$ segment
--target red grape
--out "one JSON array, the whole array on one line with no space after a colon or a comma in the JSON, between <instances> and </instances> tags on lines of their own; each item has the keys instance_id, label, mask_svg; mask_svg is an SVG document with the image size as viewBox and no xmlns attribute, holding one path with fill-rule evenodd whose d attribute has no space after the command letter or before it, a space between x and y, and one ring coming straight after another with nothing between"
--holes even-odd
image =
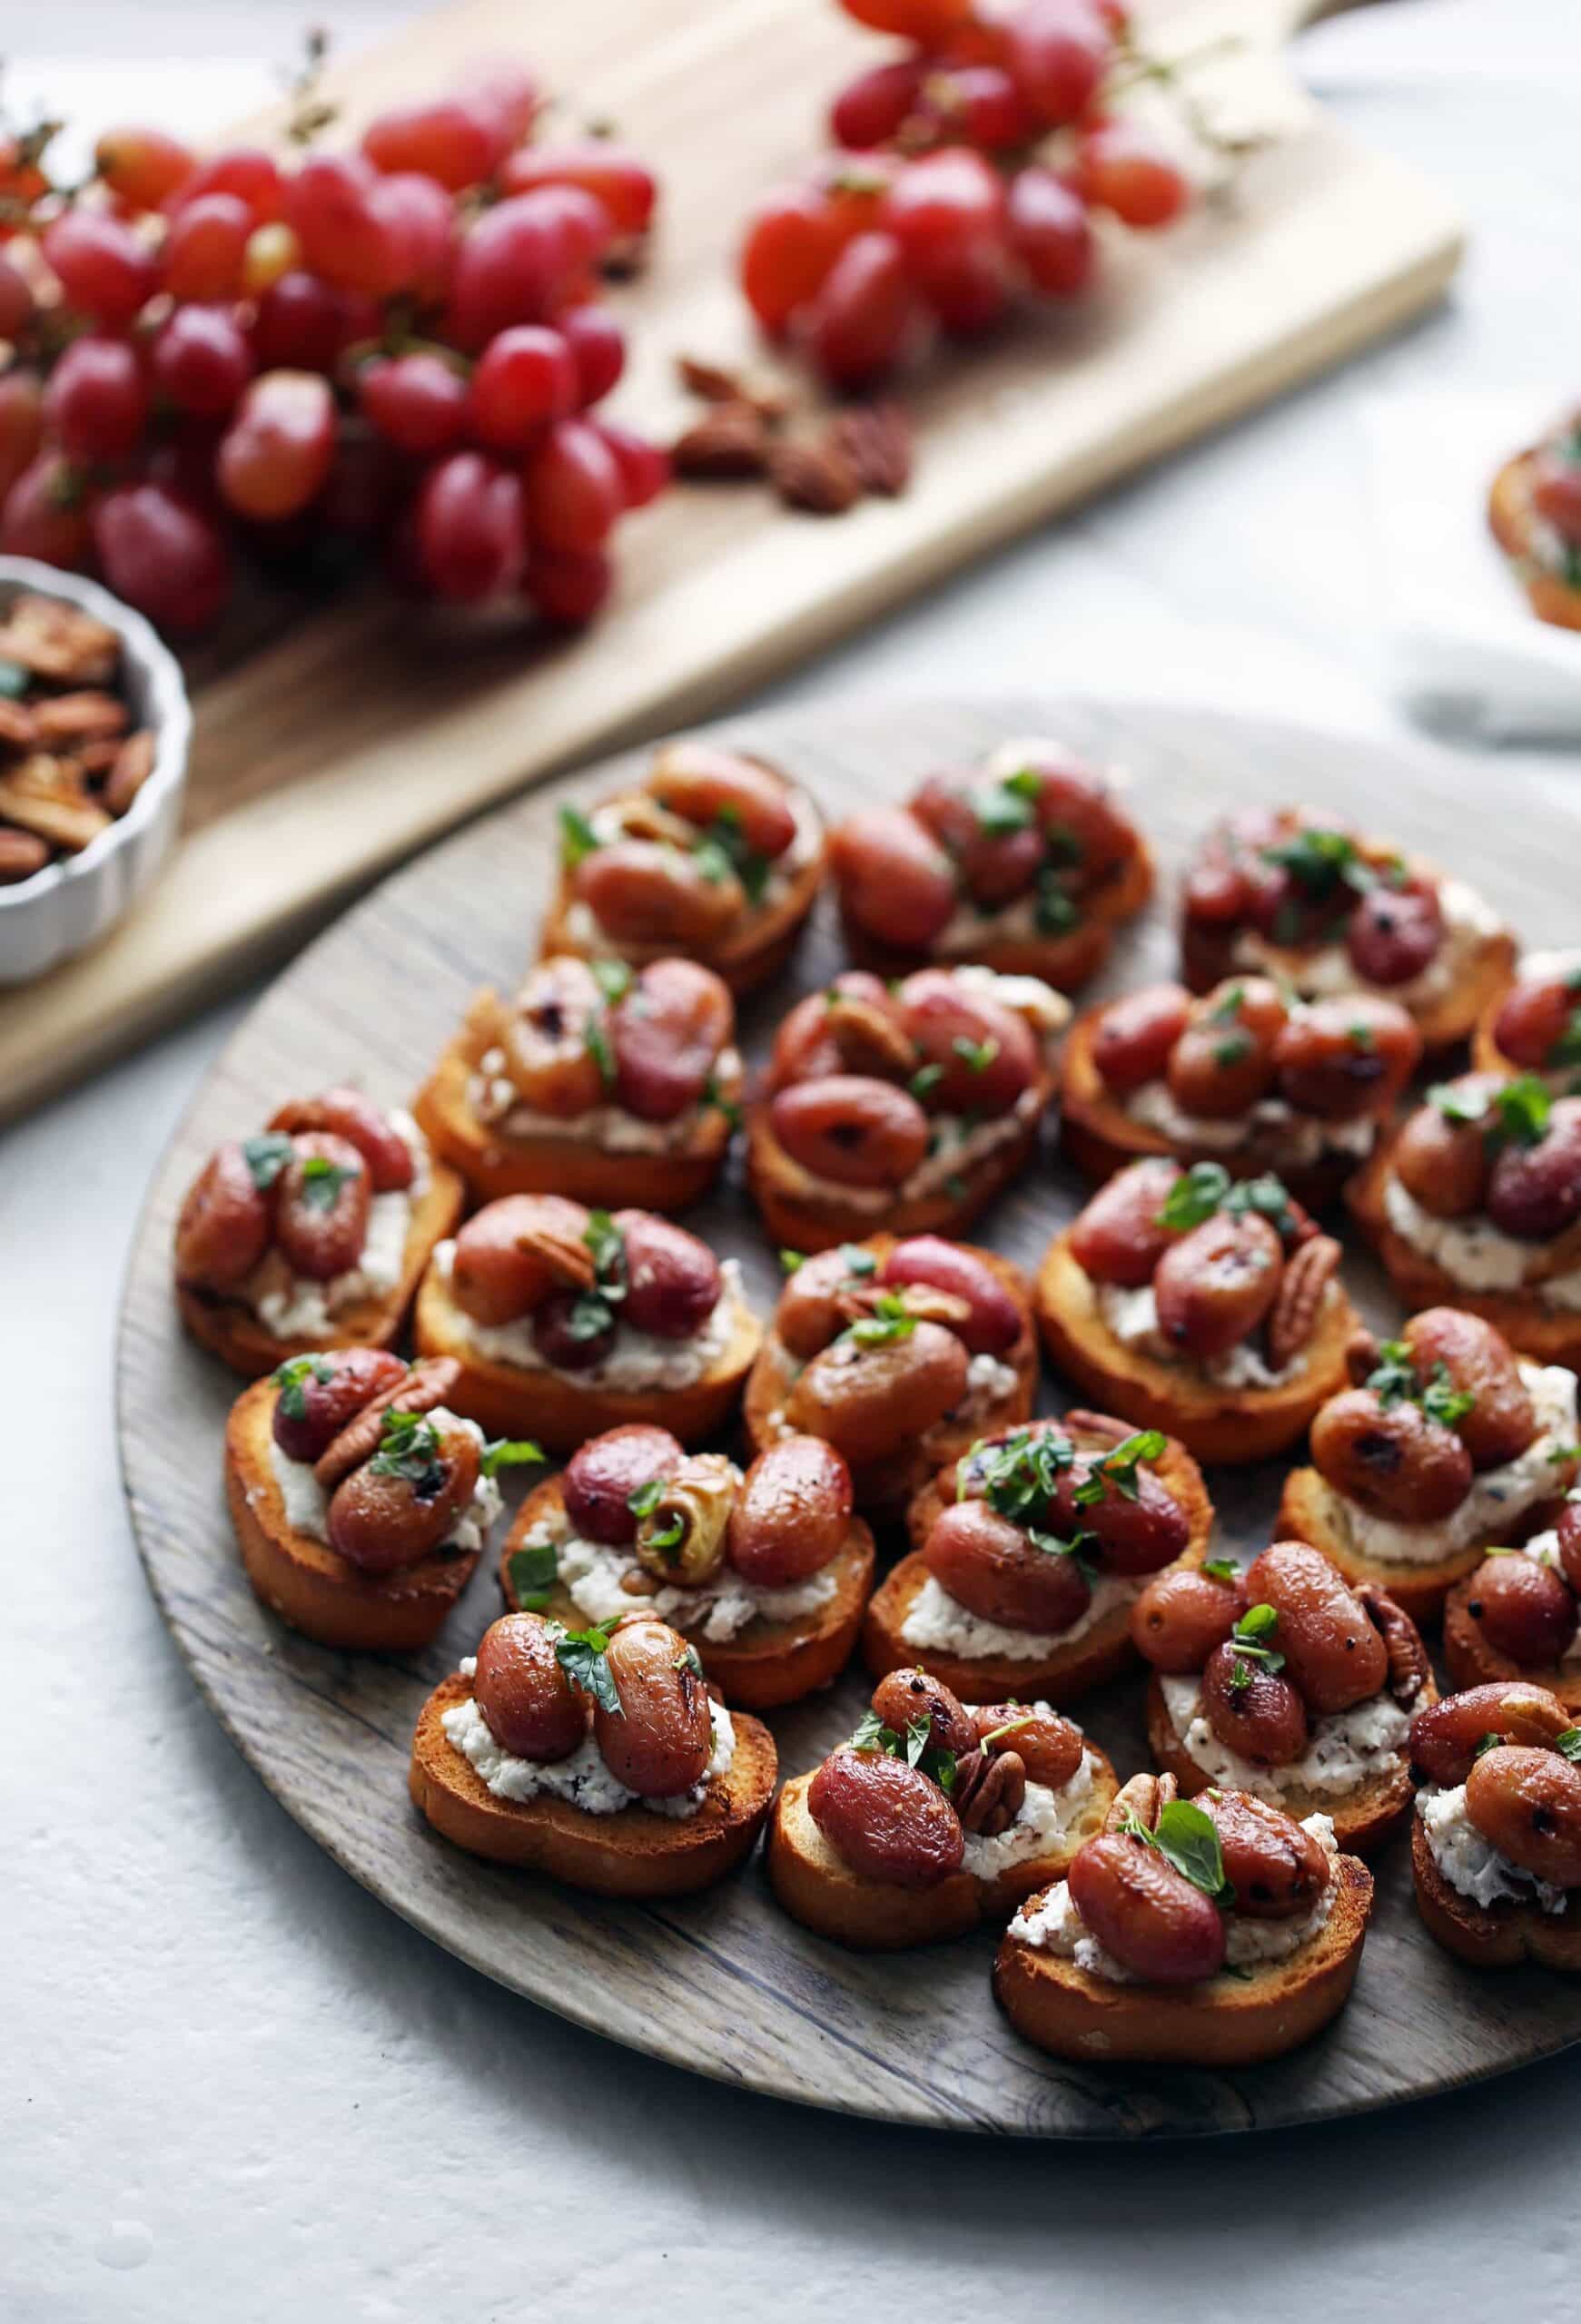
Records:
<instances>
[{"instance_id":1,"label":"red grape","mask_svg":"<svg viewBox=\"0 0 1581 2324\"><path fill-rule=\"evenodd\" d=\"M410 488L410 471L399 450L380 436L354 423L343 424L337 441L330 477L311 509L311 521L331 534L363 538L381 533Z\"/></svg>"},{"instance_id":2,"label":"red grape","mask_svg":"<svg viewBox=\"0 0 1581 2324\"><path fill-rule=\"evenodd\" d=\"M973 13L973 0L839 0L845 13L857 22L872 29L911 40L930 50L942 46L954 32L969 21Z\"/></svg>"},{"instance_id":3,"label":"red grape","mask_svg":"<svg viewBox=\"0 0 1581 2324\"><path fill-rule=\"evenodd\" d=\"M552 550L587 552L600 549L626 505L620 467L604 437L591 422L565 419L555 425L529 456L523 477L529 523L534 542Z\"/></svg>"},{"instance_id":4,"label":"red grape","mask_svg":"<svg viewBox=\"0 0 1581 2324\"><path fill-rule=\"evenodd\" d=\"M371 189L368 198L370 212L388 240L388 287L434 300L442 296L447 289L453 259L455 220L451 199L431 178L408 172L384 176ZM371 282L359 287L372 290Z\"/></svg>"},{"instance_id":5,"label":"red grape","mask_svg":"<svg viewBox=\"0 0 1581 2324\"><path fill-rule=\"evenodd\" d=\"M285 368L329 373L344 348L355 335L345 298L316 275L299 270L283 274L259 300L252 332L253 347L260 365L265 369ZM370 317L370 331L376 328L376 318Z\"/></svg>"},{"instance_id":6,"label":"red grape","mask_svg":"<svg viewBox=\"0 0 1581 2324\"><path fill-rule=\"evenodd\" d=\"M32 288L26 276L8 260L0 256L0 339L15 343L26 329L35 313L35 303Z\"/></svg>"},{"instance_id":7,"label":"red grape","mask_svg":"<svg viewBox=\"0 0 1581 2324\"><path fill-rule=\"evenodd\" d=\"M1019 171L1008 189L1009 231L1012 246L1036 290L1047 297L1067 298L1082 291L1091 278L1096 253L1091 222L1082 199L1052 170L1035 164Z\"/></svg>"},{"instance_id":8,"label":"red grape","mask_svg":"<svg viewBox=\"0 0 1581 2324\"><path fill-rule=\"evenodd\" d=\"M490 128L498 153L502 155L526 136L543 102L538 83L514 58L497 56L474 63L457 85L453 94Z\"/></svg>"},{"instance_id":9,"label":"red grape","mask_svg":"<svg viewBox=\"0 0 1581 2324\"><path fill-rule=\"evenodd\" d=\"M154 260L131 228L121 220L80 205L65 212L45 229L40 241L44 258L56 276L69 304L112 330L128 326L158 285Z\"/></svg>"},{"instance_id":10,"label":"red grape","mask_svg":"<svg viewBox=\"0 0 1581 2324\"><path fill-rule=\"evenodd\" d=\"M742 290L762 327L772 333L782 331L797 311L815 298L839 254L843 236L823 191L809 187L792 187L770 195L758 208L750 225L741 256Z\"/></svg>"},{"instance_id":11,"label":"red grape","mask_svg":"<svg viewBox=\"0 0 1581 2324\"><path fill-rule=\"evenodd\" d=\"M143 433L148 415L147 391L135 351L127 340L86 334L67 347L52 372L44 399L45 420L69 459L84 462L117 460L135 449Z\"/></svg>"},{"instance_id":12,"label":"red grape","mask_svg":"<svg viewBox=\"0 0 1581 2324\"><path fill-rule=\"evenodd\" d=\"M569 349L574 361L578 382L577 403L579 409L591 407L610 392L623 373L626 353L624 334L608 310L595 304L587 304L566 310L559 319L558 329Z\"/></svg>"},{"instance_id":13,"label":"red grape","mask_svg":"<svg viewBox=\"0 0 1581 2324\"><path fill-rule=\"evenodd\" d=\"M377 170L387 172L419 172L452 192L479 183L491 173L500 152L498 133L489 121L460 98L452 96L388 110L371 121L361 141L363 153Z\"/></svg>"},{"instance_id":14,"label":"red grape","mask_svg":"<svg viewBox=\"0 0 1581 2324\"><path fill-rule=\"evenodd\" d=\"M961 335L974 335L993 329L1003 317L1011 304L1015 281L1009 251L1002 241L984 240L947 253L916 270L916 282L933 313L947 330Z\"/></svg>"},{"instance_id":15,"label":"red grape","mask_svg":"<svg viewBox=\"0 0 1581 2324\"><path fill-rule=\"evenodd\" d=\"M599 550L581 553L535 548L529 555L523 583L523 588L545 620L577 627L592 620L605 603L613 586L614 571L609 558Z\"/></svg>"},{"instance_id":16,"label":"red grape","mask_svg":"<svg viewBox=\"0 0 1581 2324\"><path fill-rule=\"evenodd\" d=\"M612 421L595 422L619 470L626 508L636 509L647 506L666 489L671 479L671 465L667 452L635 432Z\"/></svg>"},{"instance_id":17,"label":"red grape","mask_svg":"<svg viewBox=\"0 0 1581 2324\"><path fill-rule=\"evenodd\" d=\"M1074 172L1077 188L1093 206L1105 208L1132 228L1156 228L1171 222L1188 205L1190 186L1181 169L1143 127L1118 118L1095 127L1082 139L1078 149Z\"/></svg>"},{"instance_id":18,"label":"red grape","mask_svg":"<svg viewBox=\"0 0 1581 2324\"><path fill-rule=\"evenodd\" d=\"M306 266L332 284L382 300L399 287L399 259L395 237L373 206L373 191L384 182L361 154L312 153L284 184L285 216L300 239Z\"/></svg>"},{"instance_id":19,"label":"red grape","mask_svg":"<svg viewBox=\"0 0 1581 2324\"><path fill-rule=\"evenodd\" d=\"M248 205L235 193L214 192L185 203L171 222L163 253L163 288L177 300L213 300L230 297L239 290L244 256L254 222Z\"/></svg>"},{"instance_id":20,"label":"red grape","mask_svg":"<svg viewBox=\"0 0 1581 2324\"><path fill-rule=\"evenodd\" d=\"M871 383L887 373L898 360L914 325L916 309L901 247L892 235L875 232L861 234L845 249L825 280L812 310L811 336L815 355L826 378L840 387L856 387Z\"/></svg>"},{"instance_id":21,"label":"red grape","mask_svg":"<svg viewBox=\"0 0 1581 2324\"><path fill-rule=\"evenodd\" d=\"M929 76L925 88L925 113L944 132L978 149L995 153L1025 144L1035 135L1037 124L1011 73L997 64L965 65Z\"/></svg>"},{"instance_id":22,"label":"red grape","mask_svg":"<svg viewBox=\"0 0 1581 2324\"><path fill-rule=\"evenodd\" d=\"M253 372L253 357L248 338L229 309L190 303L177 309L153 342L151 363L155 384L184 412L209 418L222 417L233 407Z\"/></svg>"},{"instance_id":23,"label":"red grape","mask_svg":"<svg viewBox=\"0 0 1581 2324\"><path fill-rule=\"evenodd\" d=\"M307 371L271 370L252 381L220 446L216 470L220 490L232 509L259 522L276 522L303 508L321 488L328 476L334 450L335 407L332 392L321 376Z\"/></svg>"},{"instance_id":24,"label":"red grape","mask_svg":"<svg viewBox=\"0 0 1581 2324\"><path fill-rule=\"evenodd\" d=\"M651 172L631 153L607 141L593 140L582 144L556 147L526 146L508 156L499 177L507 194L523 193L541 187L575 187L589 194L601 205L615 232L625 237L644 232L650 224L657 200L657 182Z\"/></svg>"},{"instance_id":25,"label":"red grape","mask_svg":"<svg viewBox=\"0 0 1581 2324\"><path fill-rule=\"evenodd\" d=\"M254 223L266 223L282 216L284 183L278 165L268 153L252 148L232 148L199 163L189 177L168 197L164 207L173 215L192 202L216 192L235 195L247 204Z\"/></svg>"},{"instance_id":26,"label":"red grape","mask_svg":"<svg viewBox=\"0 0 1581 2324\"><path fill-rule=\"evenodd\" d=\"M108 130L100 136L94 147L94 165L100 178L117 200L133 211L155 211L192 175L197 162L188 147L156 128L128 126Z\"/></svg>"},{"instance_id":27,"label":"red grape","mask_svg":"<svg viewBox=\"0 0 1581 2324\"><path fill-rule=\"evenodd\" d=\"M885 195L883 223L898 242L909 264L919 271L944 266L1003 238L1005 197L1000 176L982 156L968 147L955 145L922 157L904 167Z\"/></svg>"},{"instance_id":28,"label":"red grape","mask_svg":"<svg viewBox=\"0 0 1581 2324\"><path fill-rule=\"evenodd\" d=\"M247 296L257 299L301 264L301 244L293 230L279 220L256 227L250 235L243 256L241 288Z\"/></svg>"},{"instance_id":29,"label":"red grape","mask_svg":"<svg viewBox=\"0 0 1581 2324\"><path fill-rule=\"evenodd\" d=\"M498 332L516 323L546 321L553 317L576 271L576 254L569 246L564 219L550 190L505 200L481 214L459 245L452 282L450 320L461 346L479 349Z\"/></svg>"},{"instance_id":30,"label":"red grape","mask_svg":"<svg viewBox=\"0 0 1581 2324\"><path fill-rule=\"evenodd\" d=\"M1096 96L1111 55L1112 34L1090 0L1024 0L1008 26L1010 70L1022 94L1039 119L1052 127L1076 121Z\"/></svg>"},{"instance_id":31,"label":"red grape","mask_svg":"<svg viewBox=\"0 0 1581 2324\"><path fill-rule=\"evenodd\" d=\"M544 325L516 325L493 337L478 359L470 384L470 416L473 431L480 441L501 451L521 449L546 424L570 414L578 402L578 372L573 351L560 332Z\"/></svg>"},{"instance_id":32,"label":"red grape","mask_svg":"<svg viewBox=\"0 0 1581 2324\"><path fill-rule=\"evenodd\" d=\"M44 388L37 373L18 366L0 375L0 501L37 455L42 442L44 425Z\"/></svg>"},{"instance_id":33,"label":"red grape","mask_svg":"<svg viewBox=\"0 0 1581 2324\"><path fill-rule=\"evenodd\" d=\"M203 629L217 617L228 598L231 584L230 561L221 534L204 513L162 485L143 482L109 493L94 515L94 543L109 587L162 625L178 631Z\"/></svg>"},{"instance_id":34,"label":"red grape","mask_svg":"<svg viewBox=\"0 0 1581 2324\"><path fill-rule=\"evenodd\" d=\"M390 359L377 359L362 366L357 385L362 410L380 435L404 452L427 457L450 448L464 433L469 409L468 382L440 355L426 351L417 351Z\"/></svg>"},{"instance_id":35,"label":"red grape","mask_svg":"<svg viewBox=\"0 0 1581 2324\"><path fill-rule=\"evenodd\" d=\"M883 145L894 137L918 105L926 69L920 59L903 58L869 69L849 84L835 99L828 120L834 142L849 150L863 150Z\"/></svg>"},{"instance_id":36,"label":"red grape","mask_svg":"<svg viewBox=\"0 0 1581 2324\"><path fill-rule=\"evenodd\" d=\"M35 558L41 562L70 569L83 562L90 544L91 511L84 478L57 448L43 449L15 479L7 494L0 521L0 551Z\"/></svg>"},{"instance_id":37,"label":"red grape","mask_svg":"<svg viewBox=\"0 0 1581 2324\"><path fill-rule=\"evenodd\" d=\"M436 465L425 479L416 506L423 572L438 595L462 602L479 602L514 586L526 561L522 487L518 478L481 454L469 451L454 453Z\"/></svg>"}]
</instances>

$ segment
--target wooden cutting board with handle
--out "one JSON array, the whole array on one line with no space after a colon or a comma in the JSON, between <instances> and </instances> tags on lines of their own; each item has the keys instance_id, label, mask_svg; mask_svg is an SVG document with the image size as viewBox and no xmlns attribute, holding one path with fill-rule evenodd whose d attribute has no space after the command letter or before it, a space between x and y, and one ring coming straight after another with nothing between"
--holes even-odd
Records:
<instances>
[{"instance_id":1,"label":"wooden cutting board with handle","mask_svg":"<svg viewBox=\"0 0 1581 2324\"><path fill-rule=\"evenodd\" d=\"M1226 124L1270 133L1227 204L1207 204L1165 236L1115 236L1097 295L932 369L905 391L921 435L919 472L908 494L831 520L792 514L755 487L683 487L623 530L618 600L586 637L545 643L522 625L466 621L399 604L368 584L222 645L193 667L198 726L184 837L169 871L139 911L87 957L0 999L0 1114L18 1112L287 949L361 882L476 809L594 749L698 715L1096 488L1328 366L1433 300L1454 271L1463 236L1449 200L1398 162L1357 145L1297 87L1284 52L1290 34L1321 8L1302 0L1156 0L1138 11L1145 36L1166 53L1215 49L1196 85ZM884 52L825 0L459 0L331 74L351 125L392 99L434 91L471 56L510 51L529 56L578 118L604 115L663 172L665 208L652 267L618 302L633 355L614 409L667 436L689 409L672 379L677 353L730 361L754 352L731 262L743 220L757 194L817 151L825 106L844 80Z\"/></svg>"}]
</instances>

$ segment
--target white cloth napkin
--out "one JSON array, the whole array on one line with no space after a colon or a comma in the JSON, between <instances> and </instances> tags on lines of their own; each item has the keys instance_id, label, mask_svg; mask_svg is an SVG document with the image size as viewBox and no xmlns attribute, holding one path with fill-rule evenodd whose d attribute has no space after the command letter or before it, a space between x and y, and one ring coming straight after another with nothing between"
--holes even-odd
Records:
<instances>
[{"instance_id":1,"label":"white cloth napkin","mask_svg":"<svg viewBox=\"0 0 1581 2324\"><path fill-rule=\"evenodd\" d=\"M1363 406L1378 543L1388 673L1391 685L1415 713L1440 728L1460 728L1487 742L1581 738L1581 635L1542 622L1529 610L1523 589L1488 530L1486 511L1489 481L1504 460L1536 439L1566 403L1566 391L1538 388L1396 392L1372 398Z\"/></svg>"}]
</instances>

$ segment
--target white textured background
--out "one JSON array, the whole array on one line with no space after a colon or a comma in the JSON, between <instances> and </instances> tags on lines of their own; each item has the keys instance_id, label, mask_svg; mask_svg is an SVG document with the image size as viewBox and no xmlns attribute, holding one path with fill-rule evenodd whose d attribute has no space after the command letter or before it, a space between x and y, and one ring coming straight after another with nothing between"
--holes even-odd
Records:
<instances>
[{"instance_id":1,"label":"white textured background","mask_svg":"<svg viewBox=\"0 0 1581 2324\"><path fill-rule=\"evenodd\" d=\"M1570 2324L1581 2314L1581 2238L1575 2192L1581 2101L1573 2058L1441 2103L1339 2128L1208 2146L1081 2152L897 2133L720 2092L567 2028L459 1968L361 1893L280 1811L205 1713L146 1596L123 1514L110 1431L111 1322L140 1191L181 1107L239 1011L223 1009L0 1141L0 1409L7 1632L0 1733L0 2319L6 2324L252 2324L252 2319L667 2319L1060 2317L1502 2319ZM1359 399L1378 388L1581 380L1576 257L1581 203L1581 30L1574 0L1398 0L1310 34L1302 69L1349 123L1452 183L1477 233L1453 305L1395 342L1004 556L799 678L785 694L871 686L1136 685L1385 732ZM307 11L275 0L0 0L0 43L13 83L93 119L142 113L203 127L263 97ZM404 13L388 0L340 0L324 14L350 43Z\"/></svg>"}]
</instances>

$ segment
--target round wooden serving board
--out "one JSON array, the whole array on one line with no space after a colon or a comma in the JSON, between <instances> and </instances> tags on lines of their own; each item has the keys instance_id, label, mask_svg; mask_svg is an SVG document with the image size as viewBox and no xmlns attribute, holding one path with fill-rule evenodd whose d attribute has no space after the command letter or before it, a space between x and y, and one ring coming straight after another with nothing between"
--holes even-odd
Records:
<instances>
[{"instance_id":1,"label":"round wooden serving board","mask_svg":"<svg viewBox=\"0 0 1581 2324\"><path fill-rule=\"evenodd\" d=\"M510 989L529 959L555 861L558 805L598 795L643 763L636 753L498 811L391 879L299 957L249 1018L203 1088L163 1162L147 1205L124 1295L119 1356L119 1434L134 1531L158 1604L212 1709L263 1781L336 1861L420 1930L477 1969L587 2027L719 2080L858 2114L954 2129L1083 2138L1264 2128L1353 2112L1445 2090L1543 2057L1581 2037L1581 1987L1539 1972L1478 1977L1441 1953L1417 1924L1403 1841L1378 1865L1378 1903L1352 2004L1330 2031L1294 2056L1235 2076L1182 2071L1106 2072L1048 2059L1021 2043L991 2001L989 1935L888 1959L850 1955L807 1935L774 1907L759 1862L707 1896L654 1908L608 1904L482 1865L439 1840L408 1804L406 1761L418 1706L500 1610L490 1560L485 1557L441 1643L411 1661L341 1656L299 1640L259 1607L244 1581L221 1494L222 1423L237 1383L180 1335L168 1288L170 1231L183 1187L215 1142L254 1127L283 1096L352 1078L387 1102L411 1093L480 982ZM1472 873L1532 944L1575 939L1566 874L1576 838L1502 774L1496 803L1450 763L1290 726L1195 712L1024 700L858 704L729 722L720 732L788 767L835 812L904 788L928 768L966 762L1009 735L1047 733L1132 773L1136 805L1166 873L1161 906L1116 952L1103 990L1172 970L1171 872L1210 815L1245 802L1310 799ZM1081 1187L1050 1146L978 1232L1028 1266L1080 1202ZM866 1691L850 1676L827 1696L775 1718L784 1774L800 1772L852 1728ZM766 1309L776 1295L778 1266L736 1185L688 1220L745 1265L749 1289ZM1267 1541L1280 1477L1273 1469L1212 1475L1223 1542L1248 1553ZM743 1030L756 1059L788 1001L840 965L826 911L786 983L749 1008ZM1136 1681L1089 1699L1079 1712L1126 1774L1145 1763ZM1397 1315L1370 1264L1350 1252L1347 1277L1377 1322ZM1497 808L1497 856L1486 842Z\"/></svg>"}]
</instances>

